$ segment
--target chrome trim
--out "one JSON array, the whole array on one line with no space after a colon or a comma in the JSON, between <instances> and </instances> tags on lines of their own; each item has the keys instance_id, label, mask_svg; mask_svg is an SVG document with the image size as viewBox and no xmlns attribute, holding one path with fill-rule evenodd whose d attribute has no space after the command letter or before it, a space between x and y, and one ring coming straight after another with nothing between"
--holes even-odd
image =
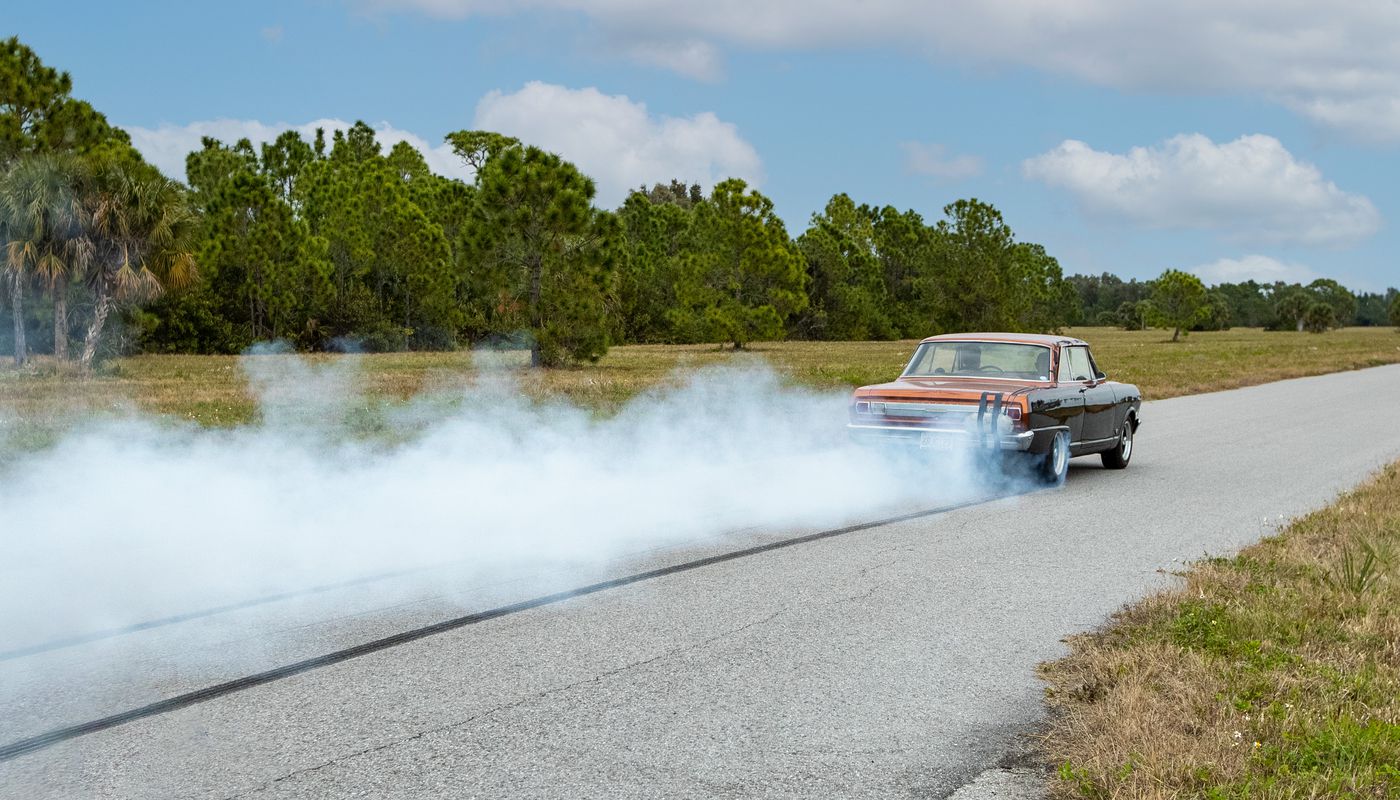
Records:
<instances>
[{"instance_id":1,"label":"chrome trim","mask_svg":"<svg viewBox=\"0 0 1400 800\"><path fill-rule=\"evenodd\" d=\"M883 413L887 416L920 416L929 417L953 414L964 415L975 415L978 407L974 404L901 402L877 401L871 400L872 413L875 404L882 404L884 409Z\"/></svg>"},{"instance_id":2,"label":"chrome trim","mask_svg":"<svg viewBox=\"0 0 1400 800\"><path fill-rule=\"evenodd\" d=\"M1119 437L1117 436L1113 436L1109 437L1090 440L1081 440L1078 442L1073 442L1071 446L1077 446L1096 445L1112 441L1117 441Z\"/></svg>"},{"instance_id":3,"label":"chrome trim","mask_svg":"<svg viewBox=\"0 0 1400 800\"><path fill-rule=\"evenodd\" d=\"M867 425L852 423L847 426L849 434L854 438L868 440L886 440L921 446L925 436L956 441L959 446L976 449L984 438L976 431L970 431L963 429L949 429L914 427L902 427L878 425ZM998 436L998 448L1002 450L1023 451L1030 449L1035 434L1035 430L1027 430L1018 433Z\"/></svg>"}]
</instances>

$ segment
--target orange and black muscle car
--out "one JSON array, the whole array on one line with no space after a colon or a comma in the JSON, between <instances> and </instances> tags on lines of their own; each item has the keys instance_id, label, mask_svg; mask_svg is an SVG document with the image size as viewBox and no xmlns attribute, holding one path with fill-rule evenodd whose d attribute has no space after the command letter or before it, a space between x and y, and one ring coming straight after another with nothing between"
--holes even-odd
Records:
<instances>
[{"instance_id":1,"label":"orange and black muscle car","mask_svg":"<svg viewBox=\"0 0 1400 800\"><path fill-rule=\"evenodd\" d=\"M1123 469L1132 457L1134 436L1140 423L1141 395L1136 386L1110 381L1097 366L1086 341L1062 336L996 333L938 335L922 340L900 378L892 382L858 388L851 401L849 431L856 440L899 443L933 449L976 448L1031 462L1040 478L1053 484L1064 480L1071 457L1098 453L1107 469Z\"/></svg>"}]
</instances>

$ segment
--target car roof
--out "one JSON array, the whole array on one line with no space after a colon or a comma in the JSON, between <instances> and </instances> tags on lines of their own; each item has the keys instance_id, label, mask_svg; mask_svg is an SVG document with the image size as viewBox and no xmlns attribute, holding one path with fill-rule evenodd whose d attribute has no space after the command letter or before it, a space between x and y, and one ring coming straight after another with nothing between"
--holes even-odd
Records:
<instances>
[{"instance_id":1,"label":"car roof","mask_svg":"<svg viewBox=\"0 0 1400 800\"><path fill-rule=\"evenodd\" d=\"M1060 335L994 332L980 332L976 333L966 333L944 334L925 338L920 343L944 341L978 341L1032 344L1045 346L1062 345L1087 345L1087 342L1076 338Z\"/></svg>"}]
</instances>

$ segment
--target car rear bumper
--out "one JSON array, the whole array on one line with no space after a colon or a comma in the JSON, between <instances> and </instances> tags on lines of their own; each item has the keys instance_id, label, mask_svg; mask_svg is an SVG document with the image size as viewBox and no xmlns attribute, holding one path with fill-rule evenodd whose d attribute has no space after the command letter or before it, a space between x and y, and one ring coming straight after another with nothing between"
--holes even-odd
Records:
<instances>
[{"instance_id":1,"label":"car rear bumper","mask_svg":"<svg viewBox=\"0 0 1400 800\"><path fill-rule=\"evenodd\" d=\"M1030 449L1037 433L1031 430L996 435L991 433L982 434L972 431L953 429L938 429L853 423L848 425L848 432L853 440L865 443L888 443L932 449L998 449L1004 451L1026 451Z\"/></svg>"}]
</instances>

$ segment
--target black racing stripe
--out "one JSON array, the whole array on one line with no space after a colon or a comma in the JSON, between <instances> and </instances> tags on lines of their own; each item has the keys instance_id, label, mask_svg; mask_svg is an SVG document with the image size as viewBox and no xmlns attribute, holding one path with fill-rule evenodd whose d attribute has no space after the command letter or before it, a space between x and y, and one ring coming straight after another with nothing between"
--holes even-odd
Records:
<instances>
[{"instance_id":1,"label":"black racing stripe","mask_svg":"<svg viewBox=\"0 0 1400 800\"><path fill-rule=\"evenodd\" d=\"M442 621L178 695L120 713L50 731L0 746L0 763L82 736L173 711L453 630L516 613L641 582L794 546L956 510L1008 496L996 494L949 505L781 540L604 581Z\"/></svg>"}]
</instances>

